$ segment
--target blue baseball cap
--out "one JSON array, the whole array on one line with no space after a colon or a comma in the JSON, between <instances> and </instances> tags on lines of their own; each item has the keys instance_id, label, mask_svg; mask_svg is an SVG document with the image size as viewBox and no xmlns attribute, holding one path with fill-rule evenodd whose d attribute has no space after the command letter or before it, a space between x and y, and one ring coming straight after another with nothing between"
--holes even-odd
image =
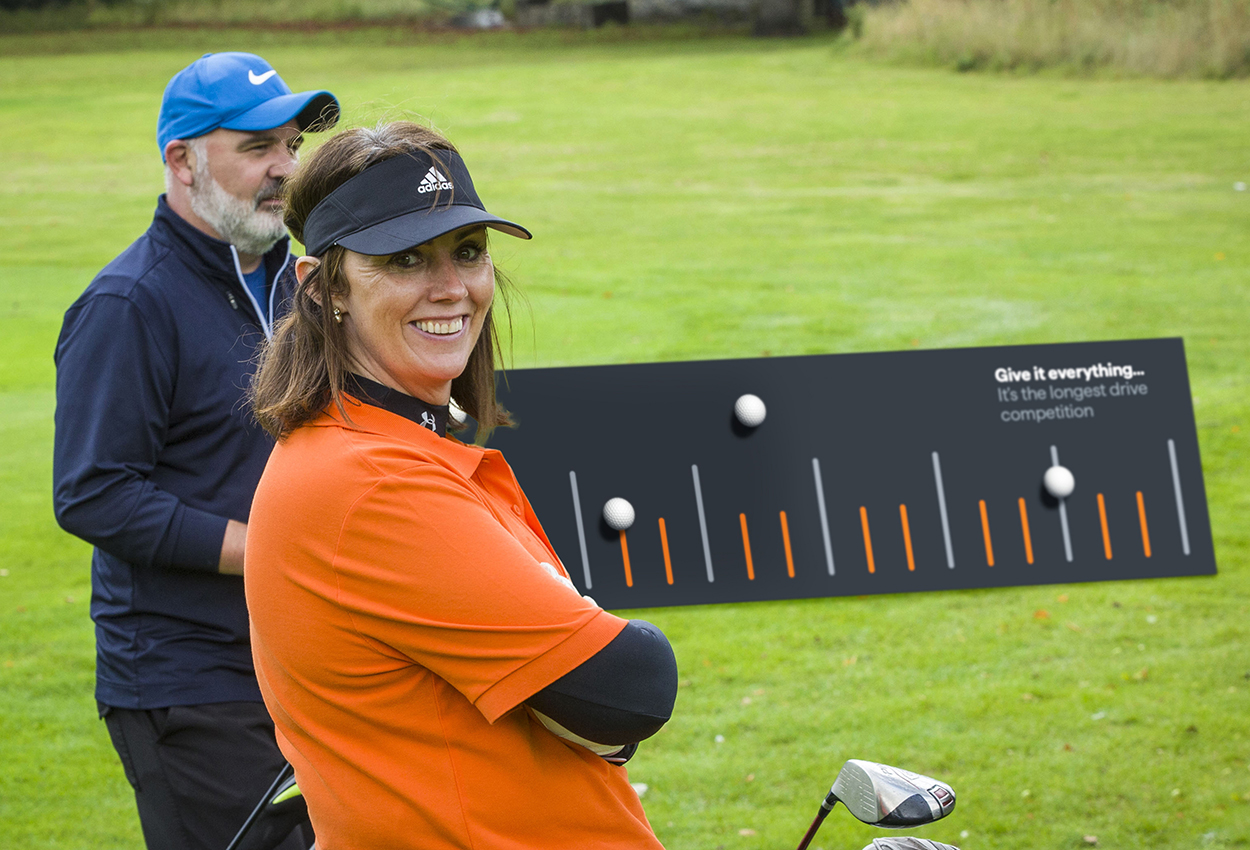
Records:
<instances>
[{"instance_id":1,"label":"blue baseball cap","mask_svg":"<svg viewBox=\"0 0 1250 850\"><path fill-rule=\"evenodd\" d=\"M269 130L295 120L300 130L326 130L337 122L340 110L337 99L328 91L310 91L294 93L271 66L259 56L238 51L205 55L175 75L165 88L157 125L157 140L163 160L166 145L172 140L197 138L219 128L243 131Z\"/></svg>"}]
</instances>

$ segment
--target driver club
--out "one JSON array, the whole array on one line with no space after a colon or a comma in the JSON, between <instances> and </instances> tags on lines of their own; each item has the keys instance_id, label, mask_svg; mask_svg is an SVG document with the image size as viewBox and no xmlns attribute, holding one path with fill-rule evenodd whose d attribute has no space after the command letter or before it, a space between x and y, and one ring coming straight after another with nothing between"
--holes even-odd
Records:
<instances>
[{"instance_id":1,"label":"driver club","mask_svg":"<svg viewBox=\"0 0 1250 850\"><path fill-rule=\"evenodd\" d=\"M883 764L852 758L841 769L829 793L821 803L821 808L797 850L805 850L828 814L839 801L859 820L871 825L889 828L909 828L933 822L949 814L955 803L955 795L951 786L932 778Z\"/></svg>"}]
</instances>

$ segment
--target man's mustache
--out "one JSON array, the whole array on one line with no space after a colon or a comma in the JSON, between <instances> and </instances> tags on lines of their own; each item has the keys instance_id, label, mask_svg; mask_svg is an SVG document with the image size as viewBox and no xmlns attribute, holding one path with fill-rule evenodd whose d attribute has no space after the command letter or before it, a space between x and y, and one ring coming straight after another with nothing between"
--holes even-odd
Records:
<instances>
[{"instance_id":1,"label":"man's mustache","mask_svg":"<svg viewBox=\"0 0 1250 850\"><path fill-rule=\"evenodd\" d=\"M282 200L283 181L279 179L268 182L255 196L255 205L257 208L266 201L274 199Z\"/></svg>"}]
</instances>

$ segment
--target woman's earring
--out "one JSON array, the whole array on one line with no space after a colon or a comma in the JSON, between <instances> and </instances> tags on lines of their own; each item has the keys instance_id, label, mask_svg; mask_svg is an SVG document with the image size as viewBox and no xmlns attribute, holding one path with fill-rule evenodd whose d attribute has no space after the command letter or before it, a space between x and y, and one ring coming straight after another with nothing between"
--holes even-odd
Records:
<instances>
[{"instance_id":1,"label":"woman's earring","mask_svg":"<svg viewBox=\"0 0 1250 850\"><path fill-rule=\"evenodd\" d=\"M334 307L332 311L334 320L338 324L342 324L342 314L340 308Z\"/></svg>"}]
</instances>

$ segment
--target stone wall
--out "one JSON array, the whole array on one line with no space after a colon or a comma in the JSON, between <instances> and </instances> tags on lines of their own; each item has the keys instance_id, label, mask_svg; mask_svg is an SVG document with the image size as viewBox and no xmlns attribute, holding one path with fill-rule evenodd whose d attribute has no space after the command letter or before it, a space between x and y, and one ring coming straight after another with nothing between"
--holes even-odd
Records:
<instances>
[{"instance_id":1,"label":"stone wall","mask_svg":"<svg viewBox=\"0 0 1250 850\"><path fill-rule=\"evenodd\" d=\"M608 2L531 2L517 1L514 22L523 27L564 26L591 28L610 21L625 23L632 21L668 21L712 18L727 21L746 21L752 19L759 0L612 0Z\"/></svg>"},{"instance_id":2,"label":"stone wall","mask_svg":"<svg viewBox=\"0 0 1250 850\"><path fill-rule=\"evenodd\" d=\"M637 20L673 20L712 17L719 19L738 21L749 20L753 17L758 0L629 0L631 18Z\"/></svg>"}]
</instances>

